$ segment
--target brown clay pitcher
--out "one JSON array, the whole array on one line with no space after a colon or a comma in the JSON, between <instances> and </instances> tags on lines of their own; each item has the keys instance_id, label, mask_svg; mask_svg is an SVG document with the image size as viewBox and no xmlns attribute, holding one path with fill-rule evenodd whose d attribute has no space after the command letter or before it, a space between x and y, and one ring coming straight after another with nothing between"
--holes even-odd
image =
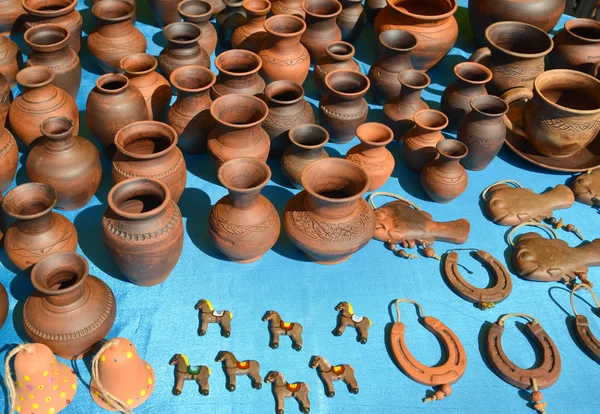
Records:
<instances>
[{"instance_id":1,"label":"brown clay pitcher","mask_svg":"<svg viewBox=\"0 0 600 414\"><path fill-rule=\"evenodd\" d=\"M305 18L305 13L302 7L302 0L279 0L272 3L271 13L274 15L280 15L284 14L297 16L304 20Z\"/></svg>"},{"instance_id":2,"label":"brown clay pitcher","mask_svg":"<svg viewBox=\"0 0 600 414\"><path fill-rule=\"evenodd\" d=\"M27 13L24 23L26 29L34 27L40 24L57 24L67 29L70 33L70 37L68 42L70 47L75 53L79 53L81 46L81 42L83 22L82 16L76 8L77 4L77 0L22 0L22 6Z\"/></svg>"},{"instance_id":3,"label":"brown clay pitcher","mask_svg":"<svg viewBox=\"0 0 600 414\"><path fill-rule=\"evenodd\" d=\"M16 141L10 132L6 128L2 127L0 130L0 194L7 190L11 185L17 170L19 158L19 153ZM0 234L3 230L0 226Z\"/></svg>"},{"instance_id":4,"label":"brown clay pitcher","mask_svg":"<svg viewBox=\"0 0 600 414\"><path fill-rule=\"evenodd\" d=\"M331 42L342 41L342 36L340 28L336 24L336 20L342 9L341 3L336 0L303 0L302 7L306 15L305 19L306 23L306 31L302 34L301 41L308 51L312 61L316 62L327 54L326 49Z\"/></svg>"},{"instance_id":5,"label":"brown clay pitcher","mask_svg":"<svg viewBox=\"0 0 600 414\"><path fill-rule=\"evenodd\" d=\"M197 65L210 68L210 56L198 44L201 34L199 27L192 23L184 22L177 22L166 26L163 30L163 34L168 44L160 53L158 57L158 62L161 73L168 79L174 70L185 65Z\"/></svg>"},{"instance_id":6,"label":"brown clay pitcher","mask_svg":"<svg viewBox=\"0 0 600 414\"><path fill-rule=\"evenodd\" d=\"M214 99L229 94L237 94L258 95L263 93L266 84L259 74L263 64L261 58L254 53L246 50L229 50L220 54L215 60L215 65L219 71L215 83L210 90Z\"/></svg>"},{"instance_id":7,"label":"brown clay pitcher","mask_svg":"<svg viewBox=\"0 0 600 414\"><path fill-rule=\"evenodd\" d=\"M21 1L17 0L0 0L0 10L2 10L2 14L0 14L0 36L7 36L18 33L23 30L23 16L26 13L21 4Z\"/></svg>"},{"instance_id":8,"label":"brown clay pitcher","mask_svg":"<svg viewBox=\"0 0 600 414\"><path fill-rule=\"evenodd\" d=\"M158 24L158 27L163 28L168 25L172 23L179 22L180 18L177 8L180 0L149 0L148 3L150 7L152 13L155 19Z\"/></svg>"},{"instance_id":9,"label":"brown clay pitcher","mask_svg":"<svg viewBox=\"0 0 600 414\"><path fill-rule=\"evenodd\" d=\"M600 21L589 19L574 19L566 22L563 29L556 34L553 39L554 43L554 47L549 56L551 65L553 69L572 69L591 74L595 63L600 60Z\"/></svg>"},{"instance_id":10,"label":"brown clay pitcher","mask_svg":"<svg viewBox=\"0 0 600 414\"><path fill-rule=\"evenodd\" d=\"M284 152L281 159L281 163L283 172L286 177L294 187L302 189L301 174L304 168L312 162L329 156L324 147L329 140L329 134L323 127L313 124L304 124L293 127L289 132L289 139L291 144Z\"/></svg>"},{"instance_id":11,"label":"brown clay pitcher","mask_svg":"<svg viewBox=\"0 0 600 414\"><path fill-rule=\"evenodd\" d=\"M12 99L12 92L7 80L0 72L0 128L4 128Z\"/></svg>"},{"instance_id":12,"label":"brown clay pitcher","mask_svg":"<svg viewBox=\"0 0 600 414\"><path fill-rule=\"evenodd\" d=\"M415 172L421 172L424 166L436 158L437 153L435 148L438 142L442 141L444 138L441 131L448 125L448 119L442 112L431 109L426 109L416 112L413 119L415 126L404 140L404 155L406 163L409 169Z\"/></svg>"},{"instance_id":13,"label":"brown clay pitcher","mask_svg":"<svg viewBox=\"0 0 600 414\"><path fill-rule=\"evenodd\" d=\"M342 8L342 12L337 16L336 22L341 31L343 41L354 42L360 35L364 27L366 20L366 15L361 0L341 0Z\"/></svg>"},{"instance_id":14,"label":"brown clay pitcher","mask_svg":"<svg viewBox=\"0 0 600 414\"><path fill-rule=\"evenodd\" d=\"M231 41L233 49L242 49L257 53L266 41L267 34L264 28L266 17L272 7L268 0L243 0L242 4L247 16L245 23L234 30Z\"/></svg>"},{"instance_id":15,"label":"brown clay pitcher","mask_svg":"<svg viewBox=\"0 0 600 414\"><path fill-rule=\"evenodd\" d=\"M22 56L17 45L10 39L0 35L0 72L7 80L12 89L17 83L16 76L19 70L19 65L22 60Z\"/></svg>"},{"instance_id":16,"label":"brown clay pitcher","mask_svg":"<svg viewBox=\"0 0 600 414\"><path fill-rule=\"evenodd\" d=\"M201 34L198 42L201 48L210 56L212 55L216 48L218 40L217 33L214 27L210 21L213 13L218 13L210 2L203 0L183 0L177 6L179 14L184 21L196 24L200 28Z\"/></svg>"},{"instance_id":17,"label":"brown clay pitcher","mask_svg":"<svg viewBox=\"0 0 600 414\"><path fill-rule=\"evenodd\" d=\"M325 77L330 71L341 69L352 70L360 72L360 67L357 62L353 59L355 52L355 48L349 43L341 41L337 41L329 44L326 48L326 56L323 57L315 64L313 72L313 79L320 93L326 93L327 89L325 83Z\"/></svg>"},{"instance_id":18,"label":"brown clay pitcher","mask_svg":"<svg viewBox=\"0 0 600 414\"><path fill-rule=\"evenodd\" d=\"M436 144L438 157L425 166L421 174L421 184L426 194L434 201L440 203L448 203L464 192L468 184L468 176L466 171L460 162L468 153L466 145L459 141L451 139L444 139Z\"/></svg>"}]
</instances>

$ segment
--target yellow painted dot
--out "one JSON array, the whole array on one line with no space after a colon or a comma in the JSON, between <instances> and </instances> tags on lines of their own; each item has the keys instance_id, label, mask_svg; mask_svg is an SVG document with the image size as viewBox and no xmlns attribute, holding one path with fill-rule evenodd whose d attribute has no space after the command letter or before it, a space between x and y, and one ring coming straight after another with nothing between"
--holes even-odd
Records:
<instances>
[{"instance_id":1,"label":"yellow painted dot","mask_svg":"<svg viewBox=\"0 0 600 414\"><path fill-rule=\"evenodd\" d=\"M129 399L125 402L127 402L127 405L132 405L134 401L132 400L134 399Z\"/></svg>"},{"instance_id":2,"label":"yellow painted dot","mask_svg":"<svg viewBox=\"0 0 600 414\"><path fill-rule=\"evenodd\" d=\"M16 411L19 412L21 411L21 407L17 405L15 408Z\"/></svg>"},{"instance_id":3,"label":"yellow painted dot","mask_svg":"<svg viewBox=\"0 0 600 414\"><path fill-rule=\"evenodd\" d=\"M61 398L65 398L66 397L66 393L65 392L61 392L60 395Z\"/></svg>"},{"instance_id":4,"label":"yellow painted dot","mask_svg":"<svg viewBox=\"0 0 600 414\"><path fill-rule=\"evenodd\" d=\"M148 384L152 384L153 382L152 378L150 378L152 377L148 378Z\"/></svg>"},{"instance_id":5,"label":"yellow painted dot","mask_svg":"<svg viewBox=\"0 0 600 414\"><path fill-rule=\"evenodd\" d=\"M24 376L24 380L26 381L30 381L30 377L28 376Z\"/></svg>"},{"instance_id":6,"label":"yellow painted dot","mask_svg":"<svg viewBox=\"0 0 600 414\"><path fill-rule=\"evenodd\" d=\"M34 403L33 405L32 403L32 407L35 409L39 408L38 404Z\"/></svg>"},{"instance_id":7,"label":"yellow painted dot","mask_svg":"<svg viewBox=\"0 0 600 414\"><path fill-rule=\"evenodd\" d=\"M133 355L132 352L127 352L126 355L127 358L130 359L131 359Z\"/></svg>"},{"instance_id":8,"label":"yellow painted dot","mask_svg":"<svg viewBox=\"0 0 600 414\"><path fill-rule=\"evenodd\" d=\"M24 397L22 395L18 398L22 401L24 400Z\"/></svg>"},{"instance_id":9,"label":"yellow painted dot","mask_svg":"<svg viewBox=\"0 0 600 414\"><path fill-rule=\"evenodd\" d=\"M72 384L71 387L74 391L77 387L77 385L76 384Z\"/></svg>"},{"instance_id":10,"label":"yellow painted dot","mask_svg":"<svg viewBox=\"0 0 600 414\"><path fill-rule=\"evenodd\" d=\"M64 377L63 379L63 383L64 381L65 383L68 381L67 377Z\"/></svg>"},{"instance_id":11,"label":"yellow painted dot","mask_svg":"<svg viewBox=\"0 0 600 414\"><path fill-rule=\"evenodd\" d=\"M149 369L150 371L151 367L147 364L146 365L147 369Z\"/></svg>"},{"instance_id":12,"label":"yellow painted dot","mask_svg":"<svg viewBox=\"0 0 600 414\"><path fill-rule=\"evenodd\" d=\"M47 370L43 372L43 375L44 377L48 375L48 371Z\"/></svg>"},{"instance_id":13,"label":"yellow painted dot","mask_svg":"<svg viewBox=\"0 0 600 414\"><path fill-rule=\"evenodd\" d=\"M34 399L34 395L33 394L29 394L29 398L32 399Z\"/></svg>"},{"instance_id":14,"label":"yellow painted dot","mask_svg":"<svg viewBox=\"0 0 600 414\"><path fill-rule=\"evenodd\" d=\"M146 394L146 390L144 389L142 389L140 393L141 396L145 396Z\"/></svg>"},{"instance_id":15,"label":"yellow painted dot","mask_svg":"<svg viewBox=\"0 0 600 414\"><path fill-rule=\"evenodd\" d=\"M51 360L52 365L53 364L57 361L53 358L52 360Z\"/></svg>"},{"instance_id":16,"label":"yellow painted dot","mask_svg":"<svg viewBox=\"0 0 600 414\"><path fill-rule=\"evenodd\" d=\"M53 388L53 390L57 390L58 389L58 385L54 385Z\"/></svg>"},{"instance_id":17,"label":"yellow painted dot","mask_svg":"<svg viewBox=\"0 0 600 414\"><path fill-rule=\"evenodd\" d=\"M48 409L48 413L51 414L55 414L55 412L56 412L54 408L52 408L52 407Z\"/></svg>"},{"instance_id":18,"label":"yellow painted dot","mask_svg":"<svg viewBox=\"0 0 600 414\"><path fill-rule=\"evenodd\" d=\"M41 390L45 389L44 388L44 386L42 385L38 385L38 387L37 388Z\"/></svg>"},{"instance_id":19,"label":"yellow painted dot","mask_svg":"<svg viewBox=\"0 0 600 414\"><path fill-rule=\"evenodd\" d=\"M54 375L58 375L59 373L58 369L57 371L56 369L54 372Z\"/></svg>"},{"instance_id":20,"label":"yellow painted dot","mask_svg":"<svg viewBox=\"0 0 600 414\"><path fill-rule=\"evenodd\" d=\"M50 402L51 401L51 397L49 396L45 398L46 402Z\"/></svg>"},{"instance_id":21,"label":"yellow painted dot","mask_svg":"<svg viewBox=\"0 0 600 414\"><path fill-rule=\"evenodd\" d=\"M100 359L101 359L101 362L105 362L106 359L104 355L102 355Z\"/></svg>"},{"instance_id":22,"label":"yellow painted dot","mask_svg":"<svg viewBox=\"0 0 600 414\"><path fill-rule=\"evenodd\" d=\"M21 387L22 387L22 383L19 381L17 381L18 386Z\"/></svg>"}]
</instances>

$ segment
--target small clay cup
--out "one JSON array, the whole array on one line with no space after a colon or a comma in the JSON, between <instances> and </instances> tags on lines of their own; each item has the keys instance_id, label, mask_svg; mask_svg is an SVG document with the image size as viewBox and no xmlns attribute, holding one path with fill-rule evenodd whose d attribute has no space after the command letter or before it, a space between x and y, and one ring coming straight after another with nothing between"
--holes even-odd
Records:
<instances>
[{"instance_id":1,"label":"small clay cup","mask_svg":"<svg viewBox=\"0 0 600 414\"><path fill-rule=\"evenodd\" d=\"M251 51L238 49L236 50L229 50L222 53L215 59L215 65L219 71L215 85L212 86L211 91L213 99L232 93L238 94L257 95L262 94L266 84L259 74L263 63L260 57Z\"/></svg>"},{"instance_id":2,"label":"small clay cup","mask_svg":"<svg viewBox=\"0 0 600 414\"><path fill-rule=\"evenodd\" d=\"M293 127L289 132L289 139L291 144L284 152L281 159L281 163L283 172L293 186L302 190L301 175L304 168L312 162L320 159L330 157L324 147L329 140L329 134L323 127L313 124L304 124Z\"/></svg>"}]
</instances>

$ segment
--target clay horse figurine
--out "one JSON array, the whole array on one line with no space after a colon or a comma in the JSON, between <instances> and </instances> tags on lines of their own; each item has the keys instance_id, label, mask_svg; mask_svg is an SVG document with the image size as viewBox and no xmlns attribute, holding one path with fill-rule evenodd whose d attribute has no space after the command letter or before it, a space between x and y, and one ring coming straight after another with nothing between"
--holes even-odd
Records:
<instances>
[{"instance_id":1,"label":"clay horse figurine","mask_svg":"<svg viewBox=\"0 0 600 414\"><path fill-rule=\"evenodd\" d=\"M357 334L357 340L362 344L366 344L368 339L368 332L371 326L371 320L365 316L357 317L354 313L353 308L351 304L347 302L341 302L335 307L335 311L339 311L336 328L333 331L333 335L337 336L341 336L345 330L346 326L350 326L356 328Z\"/></svg>"},{"instance_id":2,"label":"clay horse figurine","mask_svg":"<svg viewBox=\"0 0 600 414\"><path fill-rule=\"evenodd\" d=\"M277 312L273 310L268 310L262 318L263 321L268 321L269 325L268 324L271 337L269 346L274 349L277 349L279 345L279 339L280 335L285 335L290 337L292 342L292 347L299 352L302 348L302 335L303 327L298 323L291 323L282 321L282 320Z\"/></svg>"},{"instance_id":3,"label":"clay horse figurine","mask_svg":"<svg viewBox=\"0 0 600 414\"><path fill-rule=\"evenodd\" d=\"M175 354L169 362L169 365L175 365L175 385L172 392L176 396L180 395L185 381L190 380L196 381L200 388L200 393L205 396L209 394L209 377L211 374L210 368L206 366L190 366L187 357L183 354Z\"/></svg>"},{"instance_id":4,"label":"clay horse figurine","mask_svg":"<svg viewBox=\"0 0 600 414\"><path fill-rule=\"evenodd\" d=\"M284 400L287 398L294 398L299 403L300 411L306 414L310 413L310 402L308 397L309 391L309 387L305 382L288 383L282 373L275 371L271 371L265 378L265 383L272 383L273 394L274 394L276 401L276 410L277 414L284 414Z\"/></svg>"},{"instance_id":5,"label":"clay horse figurine","mask_svg":"<svg viewBox=\"0 0 600 414\"><path fill-rule=\"evenodd\" d=\"M227 310L216 311L209 300L200 299L195 306L195 309L200 311L201 325L198 331L198 336L205 336L207 329L209 323L218 323L221 328L221 335L226 338L230 338L231 328L231 321L233 317L233 313Z\"/></svg>"},{"instance_id":6,"label":"clay horse figurine","mask_svg":"<svg viewBox=\"0 0 600 414\"><path fill-rule=\"evenodd\" d=\"M260 365L257 361L253 360L238 361L232 353L228 351L220 351L217 355L215 359L216 362L222 362L223 366L223 370L226 376L226 388L232 392L236 390L236 376L241 375L248 376L251 380L253 389L262 389L262 379L260 375Z\"/></svg>"},{"instance_id":7,"label":"clay horse figurine","mask_svg":"<svg viewBox=\"0 0 600 414\"><path fill-rule=\"evenodd\" d=\"M353 367L347 364L332 366L323 356L313 356L309 364L310 368L317 369L319 377L320 377L326 389L326 396L332 398L335 394L335 390L333 385L333 381L343 381L347 385L349 393L358 394L359 390L358 384L355 377Z\"/></svg>"}]
</instances>

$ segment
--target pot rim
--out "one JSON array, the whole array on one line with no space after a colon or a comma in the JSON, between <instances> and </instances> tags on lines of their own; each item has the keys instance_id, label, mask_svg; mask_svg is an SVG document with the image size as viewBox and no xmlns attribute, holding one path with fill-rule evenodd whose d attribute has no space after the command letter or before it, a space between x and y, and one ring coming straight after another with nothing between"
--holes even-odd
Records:
<instances>
[{"instance_id":1,"label":"pot rim","mask_svg":"<svg viewBox=\"0 0 600 414\"><path fill-rule=\"evenodd\" d=\"M393 132L389 127L384 124L377 122L367 122L362 124L358 127L356 131L356 135L362 143L367 144L374 147L384 147L390 143L394 140L394 136ZM363 137L361 137L361 130L365 129L375 127L385 131L388 137L382 141L366 139Z\"/></svg>"},{"instance_id":2,"label":"pot rim","mask_svg":"<svg viewBox=\"0 0 600 414\"><path fill-rule=\"evenodd\" d=\"M284 38L301 36L305 32L307 27L305 21L301 18L296 15L280 14L272 16L265 21L264 26L265 30L270 34L274 36ZM301 24L301 29L295 32L291 33L285 33L271 28L270 25L272 25L275 20L284 20L282 19L293 20Z\"/></svg>"},{"instance_id":3,"label":"pot rim","mask_svg":"<svg viewBox=\"0 0 600 414\"><path fill-rule=\"evenodd\" d=\"M46 66L29 66L31 67L26 67L19 71L16 76L17 83L21 85L26 88L38 88L49 85L53 82L55 78L55 74L53 70ZM23 77L27 78L28 75L35 73L36 72L41 73L45 73L48 77L46 80L35 83L29 82L25 79Z\"/></svg>"},{"instance_id":4,"label":"pot rim","mask_svg":"<svg viewBox=\"0 0 600 414\"><path fill-rule=\"evenodd\" d=\"M238 1L226 0L222 0L224 4L228 7L242 7L243 0Z\"/></svg>"},{"instance_id":5,"label":"pot rim","mask_svg":"<svg viewBox=\"0 0 600 414\"><path fill-rule=\"evenodd\" d=\"M57 196L56 191L51 185L40 183L31 182L19 185L10 190L4 197L2 204L2 208L7 215L17 220L31 220L39 218L47 214L51 213L57 201ZM11 201L15 198L20 196L21 194L34 191L35 188L39 188L46 192L50 197L49 206L44 210L34 214L22 214L14 211L10 207Z\"/></svg>"},{"instance_id":6,"label":"pot rim","mask_svg":"<svg viewBox=\"0 0 600 414\"><path fill-rule=\"evenodd\" d=\"M81 285L85 282L89 275L89 265L86 259L80 255L74 252L68 252L64 251L54 253L44 257L33 266L31 272L31 281L35 289L47 296L57 296L69 293L79 289ZM65 271L64 259L70 260L69 264L82 266L82 274L77 273L77 280L69 287L62 289L52 289L42 286L41 281L53 276L58 271ZM42 274L43 266L50 266L49 271ZM54 264L53 261L58 261L57 265L52 266L47 263Z\"/></svg>"},{"instance_id":7,"label":"pot rim","mask_svg":"<svg viewBox=\"0 0 600 414\"><path fill-rule=\"evenodd\" d=\"M155 216L159 212L163 211L171 200L171 193L167 185L160 181L146 177L137 177L135 178L131 178L120 182L113 186L108 195L108 204L110 209L119 216L127 219L136 220L140 220ZM160 187L164 194L164 198L160 205L151 210L141 213L132 213L126 212L117 207L114 201L114 197L116 192L122 189L122 187L134 185L139 183L148 183L156 187Z\"/></svg>"},{"instance_id":8,"label":"pot rim","mask_svg":"<svg viewBox=\"0 0 600 414\"><path fill-rule=\"evenodd\" d=\"M491 24L485 31L485 38L490 46L510 56L519 57L529 59L544 57L550 53L554 46L554 41L546 32L533 25L515 21L502 21ZM530 30L534 30L545 36L549 42L549 46L546 50L536 53L527 53L513 52L498 45L494 42L490 40L489 33L495 28L499 26L510 26L508 25L526 27Z\"/></svg>"},{"instance_id":9,"label":"pot rim","mask_svg":"<svg viewBox=\"0 0 600 414\"><path fill-rule=\"evenodd\" d=\"M540 83L548 76L557 75L555 74L582 78L587 81L591 81L595 83L600 91L600 81L594 77L585 73L568 69L552 69L538 75L534 81L534 91L546 104L562 110L568 112L580 115L590 115L600 113L600 102L598 102L598 108L589 110L576 109L567 107L553 102L546 98L546 97L542 92L540 88Z\"/></svg>"},{"instance_id":10,"label":"pot rim","mask_svg":"<svg viewBox=\"0 0 600 414\"><path fill-rule=\"evenodd\" d=\"M422 90L430 86L431 80L429 76L425 72L414 69L407 69L398 73L397 78L401 85L414 89ZM422 77L422 78L426 82L421 84L407 83L405 77L410 75L414 75Z\"/></svg>"},{"instance_id":11,"label":"pot rim","mask_svg":"<svg viewBox=\"0 0 600 414\"><path fill-rule=\"evenodd\" d=\"M436 151L442 156L449 159L459 160L467 156L469 151L467 146L462 142L456 139L450 139L446 138L436 143ZM461 154L457 155L448 154L446 151L450 148L444 148L448 146L453 146L460 149L462 151Z\"/></svg>"},{"instance_id":12,"label":"pot rim","mask_svg":"<svg viewBox=\"0 0 600 414\"><path fill-rule=\"evenodd\" d=\"M277 80L272 82L265 88L264 93L268 100L275 103L282 105L291 105L300 101L304 98L304 91L303 87L295 82L287 80ZM297 92L299 96L297 98L290 100L282 100L273 98L270 94L270 91L280 85L286 86L288 90L294 89L294 92Z\"/></svg>"},{"instance_id":13,"label":"pot rim","mask_svg":"<svg viewBox=\"0 0 600 414\"><path fill-rule=\"evenodd\" d=\"M340 14L342 10L342 6L340 2L336 0L303 0L301 4L301 8L306 14L318 19L327 19L336 17ZM326 15L324 14L319 14L312 12L308 11L306 4L311 1L314 1L315 4L321 5L325 3L330 3L338 7L337 11Z\"/></svg>"},{"instance_id":14,"label":"pot rim","mask_svg":"<svg viewBox=\"0 0 600 414\"><path fill-rule=\"evenodd\" d=\"M227 190L234 191L237 193L252 193L265 187L271 179L272 174L270 169L266 163L256 158L248 157L241 157L239 158L235 158L227 161L219 167L218 174L218 180ZM227 168L235 168L236 164L242 164L249 163L260 167L266 174L266 178L259 183L251 187L246 188L236 187L225 181L223 175Z\"/></svg>"},{"instance_id":15,"label":"pot rim","mask_svg":"<svg viewBox=\"0 0 600 414\"><path fill-rule=\"evenodd\" d=\"M262 60L256 53L243 49L230 49L219 54L215 59L214 63L218 70L223 73L233 77L242 77L252 75L258 73L262 66L263 65ZM256 61L256 67L251 70L244 72L233 72L229 70L224 69L221 61L226 58L236 54L241 55L245 55L252 58Z\"/></svg>"},{"instance_id":16,"label":"pot rim","mask_svg":"<svg viewBox=\"0 0 600 414\"><path fill-rule=\"evenodd\" d=\"M70 13L75 10L78 2L77 0L71 0L70 4L60 9L56 10L41 10L33 8L29 3L36 0L22 0L21 3L22 7L30 14L35 16L50 17L57 17L65 15ZM47 1L43 3L46 5Z\"/></svg>"},{"instance_id":17,"label":"pot rim","mask_svg":"<svg viewBox=\"0 0 600 414\"><path fill-rule=\"evenodd\" d=\"M494 117L500 117L505 115L509 110L509 106L506 101L497 96L491 95L480 95L473 97L470 101L470 105L472 110L484 115ZM496 102L501 105L502 105L503 109L501 112L494 113L482 110L476 106L476 102L483 99L487 99L485 100Z\"/></svg>"},{"instance_id":18,"label":"pot rim","mask_svg":"<svg viewBox=\"0 0 600 414\"><path fill-rule=\"evenodd\" d=\"M329 134L327 130L321 126L316 124L302 124L294 127L289 130L288 135L289 139L294 145L303 149L309 150L314 149L323 148L325 144L329 141ZM299 142L295 139L295 133L301 129L305 129L307 128L316 130L323 134L324 138L320 143L312 145L303 144Z\"/></svg>"},{"instance_id":19,"label":"pot rim","mask_svg":"<svg viewBox=\"0 0 600 414\"><path fill-rule=\"evenodd\" d=\"M197 43L200 39L201 35L201 31L199 27L195 24L190 22L175 22L168 25L163 28L163 35L166 40L170 43L181 45L188 45ZM166 34L174 27L186 27L197 32L197 36L194 37L187 40L176 40ZM107 1L103 0L101 1Z\"/></svg>"},{"instance_id":20,"label":"pot rim","mask_svg":"<svg viewBox=\"0 0 600 414\"><path fill-rule=\"evenodd\" d=\"M399 29L392 29L381 32L378 37L380 43L387 49L396 51L401 52L409 52L415 49L418 43L416 37L411 33L405 30ZM408 38L412 40L412 45L406 48L402 48L394 47L390 45L383 39L386 35L390 35L390 31L392 33L402 33L408 35Z\"/></svg>"},{"instance_id":21,"label":"pot rim","mask_svg":"<svg viewBox=\"0 0 600 414\"><path fill-rule=\"evenodd\" d=\"M584 18L574 18L576 19L569 20L564 24L564 28L567 33L576 38L583 41L593 43L600 43L600 22L592 19ZM595 29L598 33L598 37L594 38L590 38L579 35L571 31L578 28L588 28Z\"/></svg>"},{"instance_id":22,"label":"pot rim","mask_svg":"<svg viewBox=\"0 0 600 414\"><path fill-rule=\"evenodd\" d=\"M162 122L150 120L146 120L142 121L138 121L125 126L117 132L114 138L114 144L119 152L131 158L139 160L147 160L159 158L170 152L177 146L178 140L177 132L169 125ZM154 136L161 135L165 137L170 138L171 142L166 148L159 152L148 154L138 154L125 149L123 141L127 139L130 131L135 131L142 128L142 133L144 127L148 130L159 128L159 132L153 131L147 134ZM137 139L144 138L144 135L138 133Z\"/></svg>"},{"instance_id":23,"label":"pot rim","mask_svg":"<svg viewBox=\"0 0 600 414\"><path fill-rule=\"evenodd\" d=\"M210 2L203 0L184 0L179 2L177 6L177 10L182 19L187 18L191 20L194 19L199 21L203 21L207 20L211 17L214 12L214 7ZM192 4L194 3L201 3L205 4L209 6L208 10L204 13L200 14L193 14L185 12L183 9L184 5Z\"/></svg>"},{"instance_id":24,"label":"pot rim","mask_svg":"<svg viewBox=\"0 0 600 414\"><path fill-rule=\"evenodd\" d=\"M242 0L242 5L244 9L258 15L265 15L270 11L271 7L271 3L267 0ZM260 9L249 7L248 8L248 4L252 2L258 3L262 3L266 6Z\"/></svg>"},{"instance_id":25,"label":"pot rim","mask_svg":"<svg viewBox=\"0 0 600 414\"><path fill-rule=\"evenodd\" d=\"M102 93L109 94L115 94L123 92L127 88L128 88L130 83L128 78L124 74L116 73L108 73L100 76L96 81L96 86ZM111 82L116 82L120 81L124 82L123 86L115 89L107 89L103 86ZM104 1L111 1L109 0L101 0Z\"/></svg>"},{"instance_id":26,"label":"pot rim","mask_svg":"<svg viewBox=\"0 0 600 414\"><path fill-rule=\"evenodd\" d=\"M448 117L442 112L434 109L428 108L430 109L424 109L416 112L413 117L414 122L421 127L433 131L441 131L447 127L449 123ZM436 115L441 116L444 121L443 125L439 126L425 126L417 122L417 118L421 116L425 112L433 113Z\"/></svg>"},{"instance_id":27,"label":"pot rim","mask_svg":"<svg viewBox=\"0 0 600 414\"><path fill-rule=\"evenodd\" d=\"M215 84L216 80L216 75L209 69L205 67L198 65L185 65L174 70L170 75L169 80L172 86L179 90L184 92L195 93L201 92L209 89ZM177 79L178 75L182 72L189 71L193 71L191 70L197 71L204 72L210 76L211 81L207 84L199 88L189 88L183 87Z\"/></svg>"},{"instance_id":28,"label":"pot rim","mask_svg":"<svg viewBox=\"0 0 600 414\"><path fill-rule=\"evenodd\" d=\"M452 6L448 12L438 15L423 15L411 12L405 8L393 3L401 3L407 0L386 0L386 3L393 9L398 12L402 14L416 19L429 21L433 21L442 20L453 16L458 9L458 2L455 0L447 0Z\"/></svg>"},{"instance_id":29,"label":"pot rim","mask_svg":"<svg viewBox=\"0 0 600 414\"><path fill-rule=\"evenodd\" d=\"M466 62L461 62L454 66L454 73L457 78L465 82L470 84L483 85L491 81L493 76L491 70L484 65L475 62L471 62L465 61ZM460 69L464 68L466 67L471 67L476 68L481 71L485 73L486 77L482 80L475 80L469 79L459 73Z\"/></svg>"},{"instance_id":30,"label":"pot rim","mask_svg":"<svg viewBox=\"0 0 600 414\"><path fill-rule=\"evenodd\" d=\"M74 121L68 117L60 116L53 116L43 121L40 126L40 131L42 135L49 139L63 139L73 135L74 129ZM65 126L68 125L67 129L63 132L58 133L54 133L47 131L48 126L52 123L56 123L57 122L64 122Z\"/></svg>"},{"instance_id":31,"label":"pot rim","mask_svg":"<svg viewBox=\"0 0 600 414\"><path fill-rule=\"evenodd\" d=\"M364 169L356 164L343 158L329 157L313 161L304 167L301 173L300 181L304 188L311 196L323 201L331 203L340 204L346 203L360 199L368 190L370 184L368 175ZM333 198L324 196L315 192L307 181L306 177L311 168L316 168L314 167L320 163L343 164L359 173L364 179L365 185L355 194L351 196L340 198Z\"/></svg>"},{"instance_id":32,"label":"pot rim","mask_svg":"<svg viewBox=\"0 0 600 414\"><path fill-rule=\"evenodd\" d=\"M353 99L357 99L363 97L368 91L370 87L370 81L368 77L361 72L358 72L346 69L338 69L328 73L325 77L325 83L328 89L332 90L336 94L343 97ZM342 92L332 88L329 86L331 78L341 73L346 73L352 76L356 76L362 78L363 81L366 81L366 87L361 90L357 92Z\"/></svg>"},{"instance_id":33,"label":"pot rim","mask_svg":"<svg viewBox=\"0 0 600 414\"><path fill-rule=\"evenodd\" d=\"M102 0L93 5L91 9L93 15L99 20L114 23L123 22L131 19L135 13L135 9L133 5L129 2L125 0ZM129 10L127 14L122 16L116 17L109 17L103 16L98 14L98 10L104 4L108 5L108 2L115 3L125 4Z\"/></svg>"},{"instance_id":34,"label":"pot rim","mask_svg":"<svg viewBox=\"0 0 600 414\"><path fill-rule=\"evenodd\" d=\"M42 24L36 25L26 30L24 34L24 41L29 45L31 49L47 51L49 49L54 49L59 50L67 46L71 38L71 34L69 29L62 25L51 23L44 23ZM48 31L61 32L64 37L59 41L49 44L34 43L31 38L33 36L39 32L44 31Z\"/></svg>"},{"instance_id":35,"label":"pot rim","mask_svg":"<svg viewBox=\"0 0 600 414\"><path fill-rule=\"evenodd\" d=\"M355 54L355 49L353 45L348 42L342 41L335 41L330 43L326 46L325 53L333 59L338 61L342 61L349 60L353 58ZM336 53L330 48L341 47L349 49L349 53L343 54Z\"/></svg>"},{"instance_id":36,"label":"pot rim","mask_svg":"<svg viewBox=\"0 0 600 414\"><path fill-rule=\"evenodd\" d=\"M127 74L138 76L150 73L156 70L158 63L157 59L153 56L147 53L136 53L128 55L122 58L119 63L119 67ZM137 58L141 58L149 60L147 61L152 61L152 65L147 69L140 71L133 71L125 69L125 62L132 59L134 60Z\"/></svg>"},{"instance_id":37,"label":"pot rim","mask_svg":"<svg viewBox=\"0 0 600 414\"><path fill-rule=\"evenodd\" d=\"M210 112L211 116L215 119L217 123L221 124L233 129L244 129L253 127L261 124L267 118L269 111L267 104L261 99L255 96L246 94L229 94L220 97L214 100L210 107ZM215 113L215 107L223 101L229 99L240 98L249 99L254 101L260 105L264 110L263 116L259 119L251 123L241 124L234 124L226 122L221 119Z\"/></svg>"}]
</instances>

